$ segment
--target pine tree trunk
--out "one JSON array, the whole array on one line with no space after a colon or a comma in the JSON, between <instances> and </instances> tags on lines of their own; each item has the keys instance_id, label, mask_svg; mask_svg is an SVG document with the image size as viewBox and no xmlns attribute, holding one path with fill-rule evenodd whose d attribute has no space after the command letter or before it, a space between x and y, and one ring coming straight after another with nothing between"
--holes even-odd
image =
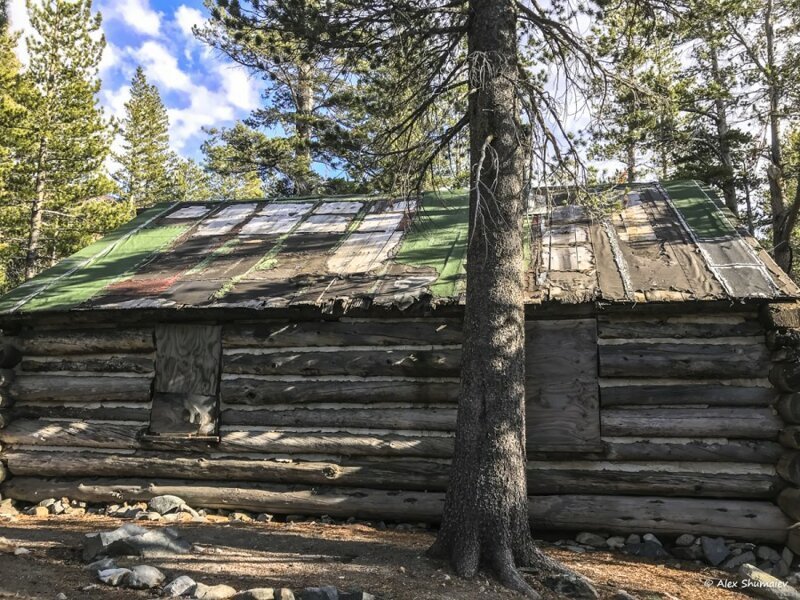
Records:
<instances>
[{"instance_id":1,"label":"pine tree trunk","mask_svg":"<svg viewBox=\"0 0 800 600\"><path fill-rule=\"evenodd\" d=\"M627 183L635 183L637 174L636 171L636 150L635 146L632 142L627 144L626 152Z\"/></svg>"},{"instance_id":2,"label":"pine tree trunk","mask_svg":"<svg viewBox=\"0 0 800 600\"><path fill-rule=\"evenodd\" d=\"M542 554L534 545L529 523L527 500L524 394L525 384L522 218L523 214L524 154L517 87L518 68L515 3L511 0L471 0L469 39L470 85L469 113L470 123L471 182L467 266L467 287L460 391L454 457L440 532L429 554L448 559L459 576L472 577L482 565L493 571L504 584L531 597L539 597L515 568L525 566L549 574L560 572L559 566Z\"/></svg>"},{"instance_id":3,"label":"pine tree trunk","mask_svg":"<svg viewBox=\"0 0 800 600\"><path fill-rule=\"evenodd\" d=\"M717 133L717 141L720 153L720 158L725 170L725 177L722 183L723 196L727 207L735 215L739 215L735 186L733 161L728 137L729 129L724 101L718 94L715 100L715 117ZM724 89L725 83L722 78L720 70L716 45L711 44L709 48L711 60L712 76L719 89Z\"/></svg>"},{"instance_id":4,"label":"pine tree trunk","mask_svg":"<svg viewBox=\"0 0 800 600\"><path fill-rule=\"evenodd\" d=\"M296 89L296 117L295 124L297 140L296 156L300 169L300 174L295 182L295 194L300 195L307 195L313 192L313 185L311 181L311 165L312 161L311 148L311 127L309 120L313 111L313 88L311 75L314 66L302 64L298 69L298 79Z\"/></svg>"},{"instance_id":5,"label":"pine tree trunk","mask_svg":"<svg viewBox=\"0 0 800 600\"><path fill-rule=\"evenodd\" d=\"M42 139L40 142L37 160L37 169L35 179L35 194L32 202L29 223L30 228L26 254L25 269L25 279L30 279L36 275L38 268L39 250L43 217L43 213L45 198L45 191L43 167L45 152L46 154L46 140Z\"/></svg>"}]
</instances>

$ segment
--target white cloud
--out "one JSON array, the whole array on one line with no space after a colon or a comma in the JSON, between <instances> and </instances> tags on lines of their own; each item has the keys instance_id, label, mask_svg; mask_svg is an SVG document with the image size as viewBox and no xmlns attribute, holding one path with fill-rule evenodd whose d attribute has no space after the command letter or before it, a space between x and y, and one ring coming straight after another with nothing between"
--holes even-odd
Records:
<instances>
[{"instance_id":1,"label":"white cloud","mask_svg":"<svg viewBox=\"0 0 800 600\"><path fill-rule=\"evenodd\" d=\"M125 103L129 100L130 94L130 85L124 85L115 90L104 90L102 93L102 97L103 105L108 109L112 116L121 119L125 116Z\"/></svg>"},{"instance_id":2,"label":"white cloud","mask_svg":"<svg viewBox=\"0 0 800 600\"><path fill-rule=\"evenodd\" d=\"M184 5L180 5L174 14L175 21L183 34L188 38L193 39L193 33L192 28L196 25L201 25L205 20L204 15L198 10Z\"/></svg>"},{"instance_id":3,"label":"white cloud","mask_svg":"<svg viewBox=\"0 0 800 600\"><path fill-rule=\"evenodd\" d=\"M225 95L228 102L237 108L244 110L251 111L259 106L259 92L252 79L243 68L233 64L223 65L218 66L217 70L221 78L221 90Z\"/></svg>"},{"instance_id":4,"label":"white cloud","mask_svg":"<svg viewBox=\"0 0 800 600\"><path fill-rule=\"evenodd\" d=\"M22 63L27 65L29 57L25 38L35 33L30 22L25 4L25 0L11 0L8 6L11 29L15 31L21 32L21 38L15 50L17 57Z\"/></svg>"},{"instance_id":5,"label":"white cloud","mask_svg":"<svg viewBox=\"0 0 800 600\"><path fill-rule=\"evenodd\" d=\"M154 41L147 41L138 49L133 51L133 55L143 67L148 78L157 84L163 89L187 92L193 91L194 86L189 75L180 68L177 58L163 45Z\"/></svg>"},{"instance_id":6,"label":"white cloud","mask_svg":"<svg viewBox=\"0 0 800 600\"><path fill-rule=\"evenodd\" d=\"M138 33L155 37L160 35L162 13L153 10L149 5L149 0L113 0L103 5L100 10L106 19L122 21Z\"/></svg>"}]
</instances>

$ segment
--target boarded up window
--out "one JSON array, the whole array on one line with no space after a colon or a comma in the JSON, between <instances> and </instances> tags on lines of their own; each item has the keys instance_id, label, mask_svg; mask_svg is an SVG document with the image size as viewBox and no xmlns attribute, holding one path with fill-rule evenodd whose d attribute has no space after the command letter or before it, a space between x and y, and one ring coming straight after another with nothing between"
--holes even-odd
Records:
<instances>
[{"instance_id":1,"label":"boarded up window","mask_svg":"<svg viewBox=\"0 0 800 600\"><path fill-rule=\"evenodd\" d=\"M597 328L595 319L531 321L526 323L526 410L527 442L529 450L581 451L600 448L600 422L597 353Z\"/></svg>"},{"instance_id":2,"label":"boarded up window","mask_svg":"<svg viewBox=\"0 0 800 600\"><path fill-rule=\"evenodd\" d=\"M156 371L149 434L172 437L208 437L217 435L221 349L221 327L200 325L158 325L156 329Z\"/></svg>"}]
</instances>

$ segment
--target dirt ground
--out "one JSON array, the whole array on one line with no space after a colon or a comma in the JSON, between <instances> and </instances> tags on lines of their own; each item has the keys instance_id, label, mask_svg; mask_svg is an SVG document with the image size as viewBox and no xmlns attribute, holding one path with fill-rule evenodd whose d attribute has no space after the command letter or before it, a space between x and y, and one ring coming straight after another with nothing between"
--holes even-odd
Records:
<instances>
[{"instance_id":1,"label":"dirt ground","mask_svg":"<svg viewBox=\"0 0 800 600\"><path fill-rule=\"evenodd\" d=\"M182 523L175 526L183 536L201 549L197 553L157 559L119 559L121 567L143 561L164 571L168 581L182 573L207 584L225 583L240 590L252 587L289 587L296 591L308 586L333 585L341 589L358 589L372 592L378 599L401 600L517 599L521 596L504 590L482 575L471 581L460 580L444 564L427 559L423 554L434 538L433 531L381 531L365 525L329 525L318 523L234 523L226 524ZM0 541L32 551L21 556L0 552L0 599L54 599L61 592L69 599L111 599L120 600L152 598L154 593L111 588L95 581L79 559L83 534L115 528L128 521L94 515L79 517L64 516L44 518L20 516L13 520L0 520ZM712 569L674 561L663 564L602 551L579 554L544 543L547 552L592 579L605 599L621 588L643 600L715 600L745 598L743 594L705 585L708 580L725 579L730 575ZM557 597L538 587L547 600ZM155 528L164 525L144 523Z\"/></svg>"}]
</instances>

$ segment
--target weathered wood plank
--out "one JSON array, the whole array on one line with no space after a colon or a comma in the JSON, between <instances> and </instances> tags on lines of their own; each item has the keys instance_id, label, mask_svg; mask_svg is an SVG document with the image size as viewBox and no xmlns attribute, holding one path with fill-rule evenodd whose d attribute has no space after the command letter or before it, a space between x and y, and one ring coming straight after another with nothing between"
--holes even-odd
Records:
<instances>
[{"instance_id":1,"label":"weathered wood plank","mask_svg":"<svg viewBox=\"0 0 800 600\"><path fill-rule=\"evenodd\" d=\"M228 405L221 411L221 423L225 426L241 425L258 426L319 427L370 428L454 431L456 422L456 408L384 408L379 403L369 408L300 408L288 410L244 410Z\"/></svg>"},{"instance_id":2,"label":"weathered wood plank","mask_svg":"<svg viewBox=\"0 0 800 600\"><path fill-rule=\"evenodd\" d=\"M619 436L642 437L647 436L670 437L716 437L775 440L783 426L782 421L771 408L704 408L671 407L665 408L604 409L601 414L603 436Z\"/></svg>"},{"instance_id":3,"label":"weathered wood plank","mask_svg":"<svg viewBox=\"0 0 800 600\"><path fill-rule=\"evenodd\" d=\"M15 404L9 412L12 419L41 419L85 420L132 421L145 423L149 421L150 415L150 405L146 403L109 403L105 402L61 403L37 403L25 402Z\"/></svg>"},{"instance_id":4,"label":"weathered wood plank","mask_svg":"<svg viewBox=\"0 0 800 600\"><path fill-rule=\"evenodd\" d=\"M600 394L601 406L608 407L626 405L679 405L702 404L713 406L771 406L776 400L779 392L771 386L752 386L737 384L734 380L729 383L723 382L706 383L701 381L694 383L672 383L666 382L637 384L629 380L610 380L606 379L601 381ZM608 385L612 382L618 382L623 385Z\"/></svg>"},{"instance_id":5,"label":"weathered wood plank","mask_svg":"<svg viewBox=\"0 0 800 600\"><path fill-rule=\"evenodd\" d=\"M777 464L776 469L780 476L787 481L797 486L800 486L800 452L794 451L787 451L782 455Z\"/></svg>"},{"instance_id":6,"label":"weathered wood plank","mask_svg":"<svg viewBox=\"0 0 800 600\"><path fill-rule=\"evenodd\" d=\"M461 321L453 319L431 319L430 322L410 321L401 323L381 321L339 321L269 322L261 324L241 325L228 325L223 328L222 341L224 348L262 347L267 348L295 347L344 346L381 346L404 345L445 345L460 344L462 339Z\"/></svg>"},{"instance_id":7,"label":"weathered wood plank","mask_svg":"<svg viewBox=\"0 0 800 600\"><path fill-rule=\"evenodd\" d=\"M181 480L62 479L58 480L30 477L12 477L0 487L5 496L30 502L37 502L50 497L67 497L89 502L143 501L162 494L178 494L192 506L212 508L235 508L277 514L327 514L332 516L409 521L439 521L445 494L433 492L403 492L357 488L290 486L247 482L203 483ZM687 533L698 535L719 535L761 542L783 543L791 521L772 502L739 500L577 495L530 496L529 507L532 525L538 529L578 531L594 529L601 522L605 531L623 533L647 531L664 535Z\"/></svg>"},{"instance_id":8,"label":"weathered wood plank","mask_svg":"<svg viewBox=\"0 0 800 600\"><path fill-rule=\"evenodd\" d=\"M605 377L652 377L656 374L661 377L690 378L718 378L722 377L739 378L751 378L766 377L769 372L769 354L764 344L711 344L630 342L617 344L600 344L599 349L600 376Z\"/></svg>"},{"instance_id":9,"label":"weathered wood plank","mask_svg":"<svg viewBox=\"0 0 800 600\"><path fill-rule=\"evenodd\" d=\"M47 372L64 371L87 372L126 372L142 374L154 372L154 356L131 354L133 355L89 355L66 357L53 356L46 358L32 358L24 357L20 365L21 370L27 372Z\"/></svg>"},{"instance_id":10,"label":"weathered wood plank","mask_svg":"<svg viewBox=\"0 0 800 600\"><path fill-rule=\"evenodd\" d=\"M800 449L800 426L789 426L782 430L779 435L779 440L783 446L793 449Z\"/></svg>"},{"instance_id":11,"label":"weathered wood plank","mask_svg":"<svg viewBox=\"0 0 800 600\"><path fill-rule=\"evenodd\" d=\"M791 424L800 424L800 394L795 393L781 395L776 405L778 412L785 422Z\"/></svg>"},{"instance_id":12,"label":"weathered wood plank","mask_svg":"<svg viewBox=\"0 0 800 600\"><path fill-rule=\"evenodd\" d=\"M553 447L565 447L578 450L583 447L598 445L600 440L599 405L597 381L597 364L596 323L594 319L535 321L526 323L526 410L527 442L529 450Z\"/></svg>"},{"instance_id":13,"label":"weathered wood plank","mask_svg":"<svg viewBox=\"0 0 800 600\"><path fill-rule=\"evenodd\" d=\"M448 458L452 456L454 444L454 437L444 435L428 435L420 436L379 433L318 432L276 431L223 431L218 449L223 452L244 452L306 454L330 454L348 456L407 456Z\"/></svg>"},{"instance_id":14,"label":"weathered wood plank","mask_svg":"<svg viewBox=\"0 0 800 600\"><path fill-rule=\"evenodd\" d=\"M356 399L360 402L391 402L424 403L457 402L459 387L458 379L447 381L358 379L344 380L328 380L298 379L278 381L241 376L236 378L223 377L221 384L221 396L224 402L250 405L352 401Z\"/></svg>"},{"instance_id":15,"label":"weathered wood plank","mask_svg":"<svg viewBox=\"0 0 800 600\"><path fill-rule=\"evenodd\" d=\"M722 315L718 316L688 316L621 318L598 316L598 336L603 339L683 338L711 338L764 336L764 329L754 314L751 318L743 315Z\"/></svg>"},{"instance_id":16,"label":"weathered wood plank","mask_svg":"<svg viewBox=\"0 0 800 600\"><path fill-rule=\"evenodd\" d=\"M681 461L729 461L775 465L784 451L780 444L772 441L760 440L734 440L715 438L670 438L648 437L629 437L603 438L604 451L602 456L607 460L632 461L668 460Z\"/></svg>"},{"instance_id":17,"label":"weathered wood plank","mask_svg":"<svg viewBox=\"0 0 800 600\"><path fill-rule=\"evenodd\" d=\"M102 376L79 376L43 374L33 375L19 375L7 389L11 397L18 401L30 400L59 402L74 401L149 401L152 378L148 377Z\"/></svg>"},{"instance_id":18,"label":"weathered wood plank","mask_svg":"<svg viewBox=\"0 0 800 600\"><path fill-rule=\"evenodd\" d=\"M122 449L139 447L139 437L146 425L139 426L128 423L93 423L67 420L61 421L43 421L32 419L19 419L11 422L8 427L0 432L0 442L12 446L28 445L35 446L73 446L79 448L115 448Z\"/></svg>"},{"instance_id":19,"label":"weathered wood plank","mask_svg":"<svg viewBox=\"0 0 800 600\"><path fill-rule=\"evenodd\" d=\"M156 342L157 352L154 391L159 392L208 395L212 396L218 393L219 370L221 349L221 326L199 325L168 324L156 326Z\"/></svg>"},{"instance_id":20,"label":"weathered wood plank","mask_svg":"<svg viewBox=\"0 0 800 600\"><path fill-rule=\"evenodd\" d=\"M237 374L321 376L332 375L425 377L437 377L457 376L459 372L460 352L459 348L400 350L384 350L376 349L352 350L344 348L336 351L279 351L264 353L253 351L225 351L223 358L223 372Z\"/></svg>"},{"instance_id":21,"label":"weathered wood plank","mask_svg":"<svg viewBox=\"0 0 800 600\"><path fill-rule=\"evenodd\" d=\"M128 353L145 353L152 352L155 348L153 330L149 328L128 329L124 328L110 328L108 329L90 329L55 331L42 331L34 330L21 333L17 338L21 352L25 356L55 356L79 354Z\"/></svg>"},{"instance_id":22,"label":"weathered wood plank","mask_svg":"<svg viewBox=\"0 0 800 600\"><path fill-rule=\"evenodd\" d=\"M782 543L786 538L786 530L792 523L773 502L759 501L646 497L570 495L562 496L531 496L529 503L532 522L541 529L579 531L597 529L600 523L604 531L619 533L638 533L644 531L667 535L679 535L683 533L729 537L749 540Z\"/></svg>"}]
</instances>

